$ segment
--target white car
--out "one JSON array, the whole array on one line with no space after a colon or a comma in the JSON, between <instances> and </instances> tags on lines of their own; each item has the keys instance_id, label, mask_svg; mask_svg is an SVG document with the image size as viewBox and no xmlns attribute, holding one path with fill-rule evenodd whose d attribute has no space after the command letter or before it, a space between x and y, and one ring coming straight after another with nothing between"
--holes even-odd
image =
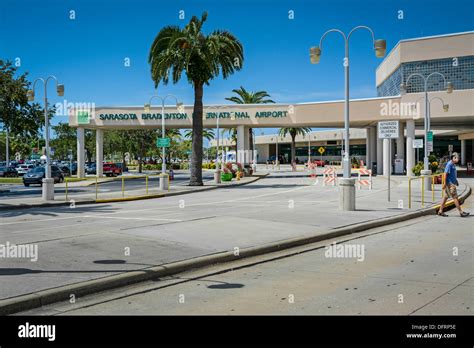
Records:
<instances>
[{"instance_id":1,"label":"white car","mask_svg":"<svg viewBox=\"0 0 474 348\"><path fill-rule=\"evenodd\" d=\"M20 164L16 169L17 172L19 176L22 176L34 168L36 167L32 164Z\"/></svg>"}]
</instances>

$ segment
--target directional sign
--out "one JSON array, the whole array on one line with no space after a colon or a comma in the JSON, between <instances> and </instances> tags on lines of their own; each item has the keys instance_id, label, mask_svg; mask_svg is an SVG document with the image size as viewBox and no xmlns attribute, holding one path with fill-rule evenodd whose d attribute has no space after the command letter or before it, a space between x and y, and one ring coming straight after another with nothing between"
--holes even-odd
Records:
<instances>
[{"instance_id":1,"label":"directional sign","mask_svg":"<svg viewBox=\"0 0 474 348\"><path fill-rule=\"evenodd\" d=\"M432 152L433 150L433 133L432 131L428 131L427 136L427 150L428 152Z\"/></svg>"},{"instance_id":2,"label":"directional sign","mask_svg":"<svg viewBox=\"0 0 474 348\"><path fill-rule=\"evenodd\" d=\"M157 147L169 147L170 145L170 138L158 138L156 142Z\"/></svg>"},{"instance_id":3,"label":"directional sign","mask_svg":"<svg viewBox=\"0 0 474 348\"><path fill-rule=\"evenodd\" d=\"M427 136L428 143L430 140L432 143L433 139L433 133L432 131L428 131Z\"/></svg>"},{"instance_id":4,"label":"directional sign","mask_svg":"<svg viewBox=\"0 0 474 348\"><path fill-rule=\"evenodd\" d=\"M80 124L89 124L89 112L87 111L77 111L77 123Z\"/></svg>"},{"instance_id":5,"label":"directional sign","mask_svg":"<svg viewBox=\"0 0 474 348\"><path fill-rule=\"evenodd\" d=\"M325 148L323 147L319 147L318 151L321 155L325 152Z\"/></svg>"},{"instance_id":6,"label":"directional sign","mask_svg":"<svg viewBox=\"0 0 474 348\"><path fill-rule=\"evenodd\" d=\"M382 121L378 122L378 138L383 139L395 139L399 137L399 122L397 121Z\"/></svg>"},{"instance_id":7,"label":"directional sign","mask_svg":"<svg viewBox=\"0 0 474 348\"><path fill-rule=\"evenodd\" d=\"M423 139L416 139L414 140L413 141L413 148L423 148Z\"/></svg>"}]
</instances>

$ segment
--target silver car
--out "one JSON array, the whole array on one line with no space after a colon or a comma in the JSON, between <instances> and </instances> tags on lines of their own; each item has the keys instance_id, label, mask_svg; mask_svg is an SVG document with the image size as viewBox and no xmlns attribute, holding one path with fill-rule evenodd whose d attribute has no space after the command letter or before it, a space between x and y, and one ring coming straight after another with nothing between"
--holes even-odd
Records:
<instances>
[{"instance_id":1,"label":"silver car","mask_svg":"<svg viewBox=\"0 0 474 348\"><path fill-rule=\"evenodd\" d=\"M16 169L17 172L19 176L22 176L35 167L33 164L20 164Z\"/></svg>"}]
</instances>

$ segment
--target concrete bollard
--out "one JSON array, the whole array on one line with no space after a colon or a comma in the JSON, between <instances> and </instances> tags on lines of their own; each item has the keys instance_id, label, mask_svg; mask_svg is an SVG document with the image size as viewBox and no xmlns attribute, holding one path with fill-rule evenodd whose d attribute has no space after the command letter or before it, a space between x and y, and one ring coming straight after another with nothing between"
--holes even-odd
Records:
<instances>
[{"instance_id":1,"label":"concrete bollard","mask_svg":"<svg viewBox=\"0 0 474 348\"><path fill-rule=\"evenodd\" d=\"M423 176L427 176L421 180L424 180L424 183L425 191L432 191L432 178L429 176L432 174L431 170L421 170L420 173Z\"/></svg>"},{"instance_id":2,"label":"concrete bollard","mask_svg":"<svg viewBox=\"0 0 474 348\"><path fill-rule=\"evenodd\" d=\"M164 190L169 190L169 179L168 175L160 174L160 180L159 182L160 190L166 191Z\"/></svg>"},{"instance_id":3,"label":"concrete bollard","mask_svg":"<svg viewBox=\"0 0 474 348\"><path fill-rule=\"evenodd\" d=\"M339 209L345 211L354 211L356 207L355 204L355 179L351 178L340 178L339 181Z\"/></svg>"},{"instance_id":4,"label":"concrete bollard","mask_svg":"<svg viewBox=\"0 0 474 348\"><path fill-rule=\"evenodd\" d=\"M54 200L54 180L53 178L49 178L49 179L44 178L42 181L43 188L42 191L42 196L43 200L47 201L51 201Z\"/></svg>"},{"instance_id":5,"label":"concrete bollard","mask_svg":"<svg viewBox=\"0 0 474 348\"><path fill-rule=\"evenodd\" d=\"M216 169L215 173L214 171L214 180L216 184L220 184L221 182L221 173L219 169Z\"/></svg>"}]
</instances>

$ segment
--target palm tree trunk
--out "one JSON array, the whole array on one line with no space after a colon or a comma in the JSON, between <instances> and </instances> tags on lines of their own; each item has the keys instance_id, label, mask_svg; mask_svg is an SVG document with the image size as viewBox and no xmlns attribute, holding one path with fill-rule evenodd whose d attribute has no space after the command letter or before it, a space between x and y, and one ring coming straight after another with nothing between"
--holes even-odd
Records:
<instances>
[{"instance_id":1,"label":"palm tree trunk","mask_svg":"<svg viewBox=\"0 0 474 348\"><path fill-rule=\"evenodd\" d=\"M253 133L252 128L249 128L249 150L252 151L254 150L253 145Z\"/></svg>"},{"instance_id":2,"label":"palm tree trunk","mask_svg":"<svg viewBox=\"0 0 474 348\"><path fill-rule=\"evenodd\" d=\"M192 136L192 150L190 172L190 179L189 186L203 186L202 177L202 168L203 146L203 141L202 137L203 133L203 94L203 84L200 82L194 82L194 91L195 97L194 104L192 128L193 131Z\"/></svg>"}]
</instances>

